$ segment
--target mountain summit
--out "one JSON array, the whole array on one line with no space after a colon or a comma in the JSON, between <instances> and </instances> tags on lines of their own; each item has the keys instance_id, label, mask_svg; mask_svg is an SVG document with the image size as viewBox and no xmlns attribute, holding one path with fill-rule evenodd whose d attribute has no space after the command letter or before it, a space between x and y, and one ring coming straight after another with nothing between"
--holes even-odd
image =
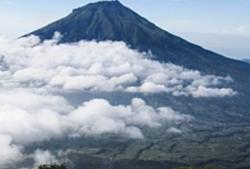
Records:
<instances>
[{"instance_id":1,"label":"mountain summit","mask_svg":"<svg viewBox=\"0 0 250 169\"><path fill-rule=\"evenodd\" d=\"M249 64L229 59L210 51L206 50L201 47L188 42L168 32L163 30L123 5L118 1L100 1L102 2L92 3L80 8L74 9L73 12L64 18L46 26L29 34L33 34L39 36L42 40L51 39L56 31L60 32L63 36L61 43L66 43L77 42L81 40L91 40L102 41L107 40L118 41L122 41L128 44L132 48L141 51L151 51L155 58L153 59L163 62L171 62L175 64L184 66L188 68L200 70L205 73L211 73L224 76L229 75L237 77L240 74L248 74L250 70Z\"/></svg>"}]
</instances>

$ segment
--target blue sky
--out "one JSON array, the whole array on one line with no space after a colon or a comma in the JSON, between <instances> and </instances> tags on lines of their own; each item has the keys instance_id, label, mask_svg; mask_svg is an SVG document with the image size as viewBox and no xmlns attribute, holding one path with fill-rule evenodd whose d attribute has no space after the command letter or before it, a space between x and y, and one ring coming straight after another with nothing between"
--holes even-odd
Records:
<instances>
[{"instance_id":1,"label":"blue sky","mask_svg":"<svg viewBox=\"0 0 250 169\"><path fill-rule=\"evenodd\" d=\"M250 58L250 0L121 0L122 3L131 8L161 27L170 32L178 35L188 40L225 55L229 57L238 58ZM93 0L23 0L0 0L0 23L1 21L0 32L0 36L7 36L16 37L31 31L45 25L70 13L72 9L86 4L90 2L96 2Z\"/></svg>"}]
</instances>

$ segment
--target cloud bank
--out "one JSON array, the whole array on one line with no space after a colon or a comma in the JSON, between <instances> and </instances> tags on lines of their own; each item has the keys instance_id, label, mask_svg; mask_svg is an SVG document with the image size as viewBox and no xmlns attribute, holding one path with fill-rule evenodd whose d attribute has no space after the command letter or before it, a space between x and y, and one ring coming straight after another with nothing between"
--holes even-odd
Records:
<instances>
[{"instance_id":1,"label":"cloud bank","mask_svg":"<svg viewBox=\"0 0 250 169\"><path fill-rule=\"evenodd\" d=\"M22 152L22 148L26 145L41 141L49 140L53 138L92 136L108 133L116 134L131 138L140 139L144 137L141 128L146 127L159 127L164 123L168 124L192 120L191 116L180 114L168 107L164 107L154 108L146 104L142 99L136 98L132 99L130 105L113 105L104 99L94 99L83 103L75 108L68 103L62 96L51 95L48 93L41 93L26 89L15 89L11 91L1 91L0 98L0 148L1 146L0 154L5 158L1 158L0 162L0 166L13 162L13 160L21 160L23 155Z\"/></svg>"},{"instance_id":2,"label":"cloud bank","mask_svg":"<svg viewBox=\"0 0 250 169\"><path fill-rule=\"evenodd\" d=\"M220 77L212 75L203 75L198 71L191 70L169 63L165 64L150 60L147 55L130 49L123 42L88 42L84 41L73 44L56 44L61 35L57 33L53 40L42 42L34 36L15 40L0 38L0 148L0 168L8 168L8 164L22 160L27 154L23 154L23 149L26 145L55 138L92 136L110 133L136 139L144 138L142 127L160 127L164 124L168 124L169 128L166 132L175 133L183 132L172 124L192 121L192 116L178 113L169 107L151 107L143 100L139 98L132 99L129 105L112 105L108 100L99 98L87 101L76 107L72 105L60 93L90 91L112 92L117 91L131 93L153 94L162 92L171 94L175 96L206 97L224 97L236 94L232 89L220 87L233 81L230 77ZM57 160L49 151L38 150L32 154L35 165L52 160Z\"/></svg>"},{"instance_id":3,"label":"cloud bank","mask_svg":"<svg viewBox=\"0 0 250 169\"><path fill-rule=\"evenodd\" d=\"M55 39L41 43L38 37L33 36L16 40L0 39L0 59L1 57L0 75L1 79L0 84L3 86L17 86L37 88L48 88L53 90L68 91L118 91L136 93L157 93L164 92L172 94L176 96L209 97L222 97L235 95L235 91L229 88L222 88L218 86L228 83L233 81L230 77L220 77L212 75L202 75L199 71L191 70L169 63L165 64L148 59L146 54L142 54L130 49L123 42L89 42L83 41L73 44L56 44L61 35L56 34Z\"/></svg>"},{"instance_id":4,"label":"cloud bank","mask_svg":"<svg viewBox=\"0 0 250 169\"><path fill-rule=\"evenodd\" d=\"M19 160L22 158L21 154L20 149L17 145L13 145L12 142L12 138L10 136L6 135L1 135L0 133L0 148L1 146L0 153L0 157L1 155L0 162L0 167L6 167L6 164L10 164Z\"/></svg>"},{"instance_id":5,"label":"cloud bank","mask_svg":"<svg viewBox=\"0 0 250 169\"><path fill-rule=\"evenodd\" d=\"M56 157L57 156L53 155L50 151L46 150L45 151L41 150L40 151L39 149L35 151L33 155L34 163L34 169L38 168L39 165L52 164L58 164L59 162Z\"/></svg>"}]
</instances>

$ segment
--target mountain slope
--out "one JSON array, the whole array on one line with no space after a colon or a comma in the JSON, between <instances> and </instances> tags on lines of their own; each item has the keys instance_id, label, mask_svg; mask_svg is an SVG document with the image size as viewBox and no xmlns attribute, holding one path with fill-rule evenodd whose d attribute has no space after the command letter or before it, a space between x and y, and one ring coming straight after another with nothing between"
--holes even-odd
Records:
<instances>
[{"instance_id":1,"label":"mountain slope","mask_svg":"<svg viewBox=\"0 0 250 169\"><path fill-rule=\"evenodd\" d=\"M250 63L250 59L244 59L241 61L248 63Z\"/></svg>"},{"instance_id":2,"label":"mountain slope","mask_svg":"<svg viewBox=\"0 0 250 169\"><path fill-rule=\"evenodd\" d=\"M181 129L181 134L178 130L172 133L167 124L159 128L141 128L145 134L145 139L133 140L125 138L120 138L113 135L106 134L96 137L68 137L44 142L37 145L29 145L28 149L42 149L55 150L54 152L60 152L56 150L72 150L66 156L74 166L70 168L79 169L85 168L89 169L104 168L117 169L115 168L126 169L172 169L179 166L192 165L204 166L208 165L217 166L222 169L235 168L249 168L250 164L249 141L250 137L249 133L250 129L250 113L249 109L250 101L250 65L243 62L232 60L186 41L159 28L155 25L124 6L119 1L104 1L95 3L74 10L70 15L47 26L29 34L38 35L42 40L51 39L56 31L62 33L63 37L60 43L70 43L77 42L81 40L91 40L102 41L106 40L125 41L131 48L143 51L152 51L155 60L162 62L170 62L207 73L233 77L233 82L221 85L231 88L238 93L230 97L209 97L199 98L183 96L175 96L165 93L145 94L115 91L111 92L76 91L65 94L65 99L71 103L75 108L92 99L101 98L107 100L114 105L128 105L131 99L136 98L142 98L149 105L153 107L161 107L170 106L177 112L190 115L195 118L189 123L182 124L177 122L177 129ZM80 51L79 60L86 59L88 53L84 56L84 50ZM108 52L108 60L104 62L110 62L112 58ZM97 55L99 59L108 49L105 48L105 52ZM142 62L138 62L138 65L147 66ZM83 83L89 79L82 81L77 79L77 82ZM67 83L73 80L66 78ZM121 63L127 63L129 60L125 60ZM91 54L89 60L92 60L93 56ZM54 53L47 56L55 56ZM170 70L163 73L168 74ZM174 77L178 80L178 75ZM124 54L122 57L129 56ZM51 62L55 61L51 58ZM98 82L104 86L102 82Z\"/></svg>"},{"instance_id":3,"label":"mountain slope","mask_svg":"<svg viewBox=\"0 0 250 169\"><path fill-rule=\"evenodd\" d=\"M238 73L244 76L250 72L250 65L241 62L229 59L217 54L204 49L196 45L190 43L159 28L155 25L121 4L119 1L103 1L101 2L93 3L74 10L71 14L62 19L55 22L45 27L28 34L38 35L42 39L51 39L55 31L57 31L63 34L62 43L67 43L76 42L82 40L94 40L101 41L106 40L123 41L127 43L131 48L140 50L141 51L151 51L155 57L154 59L163 62L172 62L178 65L182 65L189 68L201 70L206 73L210 73L222 75L230 75L238 79Z\"/></svg>"}]
</instances>

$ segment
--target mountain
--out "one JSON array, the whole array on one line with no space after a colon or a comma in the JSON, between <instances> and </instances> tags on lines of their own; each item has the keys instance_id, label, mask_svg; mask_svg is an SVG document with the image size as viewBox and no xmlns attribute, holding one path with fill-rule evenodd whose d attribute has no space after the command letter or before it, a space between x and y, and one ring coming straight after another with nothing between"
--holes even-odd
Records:
<instances>
[{"instance_id":1,"label":"mountain","mask_svg":"<svg viewBox=\"0 0 250 169\"><path fill-rule=\"evenodd\" d=\"M229 76L234 80L224 86L236 91L236 94L230 97L205 97L199 98L184 96L175 96L165 93L143 94L138 93L122 92L79 91L65 94L65 98L76 107L84 102L92 99L101 98L108 100L113 105L127 105L132 98L142 98L149 106L156 107L169 106L177 112L190 115L194 118L191 123L188 122L184 124L178 123L175 124L181 131L171 128L169 129L167 124L159 128L153 128L141 127L146 138L137 140L118 137L114 135L105 134L97 137L70 137L28 145L27 151L32 152L38 148L42 150L45 149L60 152L56 150L69 150L68 153L64 154L73 166L68 167L74 169L80 169L84 168L89 169L105 168L114 169L172 169L181 166L197 165L198 167L209 166L217 166L222 169L245 169L250 168L250 147L249 143L250 137L250 113L249 109L250 101L250 64L240 61L230 59L191 43L162 29L123 5L118 1L100 1L102 2L92 3L80 8L76 9L69 15L49 25L25 35L26 36L33 34L39 36L42 40L51 39L56 31L64 35L59 43L73 43L82 40L91 40L102 41L109 40L125 42L130 48L146 52L151 51L154 57L153 59L165 63L169 62L189 68L202 71L202 75L207 74Z\"/></svg>"},{"instance_id":2,"label":"mountain","mask_svg":"<svg viewBox=\"0 0 250 169\"><path fill-rule=\"evenodd\" d=\"M241 61L248 63L250 63L250 59L244 59Z\"/></svg>"},{"instance_id":3,"label":"mountain","mask_svg":"<svg viewBox=\"0 0 250 169\"><path fill-rule=\"evenodd\" d=\"M155 57L154 59L163 62L171 62L178 65L182 65L188 68L201 70L206 73L211 73L225 76L229 74L237 79L239 74L243 76L247 74L250 70L250 66L248 64L238 61L226 58L220 55L202 48L161 29L149 21L123 5L118 1L100 1L102 2L92 3L80 8L74 9L73 12L64 18L28 34L38 35L42 39L51 39L55 31L59 32L64 35L60 43L67 43L76 42L82 40L95 40L100 41L109 40L126 42L131 48L146 52L150 50Z\"/></svg>"}]
</instances>

